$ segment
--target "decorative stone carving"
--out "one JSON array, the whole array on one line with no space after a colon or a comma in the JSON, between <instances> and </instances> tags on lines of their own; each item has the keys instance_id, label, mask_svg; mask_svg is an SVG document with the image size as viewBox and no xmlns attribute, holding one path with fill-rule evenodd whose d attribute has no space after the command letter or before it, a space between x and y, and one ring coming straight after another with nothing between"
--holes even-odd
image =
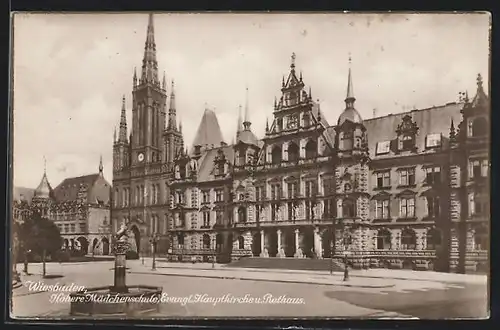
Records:
<instances>
[{"instance_id":1,"label":"decorative stone carving","mask_svg":"<svg viewBox=\"0 0 500 330\"><path fill-rule=\"evenodd\" d=\"M260 257L269 257L269 253L267 248L263 248L265 249L261 252Z\"/></svg>"}]
</instances>

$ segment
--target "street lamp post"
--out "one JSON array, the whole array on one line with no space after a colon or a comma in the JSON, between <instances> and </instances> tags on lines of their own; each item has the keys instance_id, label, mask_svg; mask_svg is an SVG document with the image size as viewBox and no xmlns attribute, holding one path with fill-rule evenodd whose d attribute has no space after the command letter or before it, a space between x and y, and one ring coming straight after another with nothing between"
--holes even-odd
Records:
<instances>
[{"instance_id":1,"label":"street lamp post","mask_svg":"<svg viewBox=\"0 0 500 330\"><path fill-rule=\"evenodd\" d=\"M348 261L348 245L350 242L350 235L345 230L345 226L344 229L344 276L343 281L347 281L349 280Z\"/></svg>"},{"instance_id":2,"label":"street lamp post","mask_svg":"<svg viewBox=\"0 0 500 330\"><path fill-rule=\"evenodd\" d=\"M215 268L215 264L216 252L216 248L217 248L216 244L217 244L216 240L216 236L214 236L213 243L214 248L213 249L212 264L212 268Z\"/></svg>"},{"instance_id":3,"label":"street lamp post","mask_svg":"<svg viewBox=\"0 0 500 330\"><path fill-rule=\"evenodd\" d=\"M152 245L152 270L156 270L156 251L158 240L158 234L156 233L155 232L152 236L150 241Z\"/></svg>"}]
</instances>

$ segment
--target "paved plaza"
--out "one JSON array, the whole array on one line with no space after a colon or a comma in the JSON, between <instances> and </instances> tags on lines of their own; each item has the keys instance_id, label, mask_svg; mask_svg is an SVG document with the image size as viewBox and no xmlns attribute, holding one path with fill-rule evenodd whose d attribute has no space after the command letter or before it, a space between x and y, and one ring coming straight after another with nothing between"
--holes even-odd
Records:
<instances>
[{"instance_id":1,"label":"paved plaza","mask_svg":"<svg viewBox=\"0 0 500 330\"><path fill-rule=\"evenodd\" d=\"M142 260L128 261L127 285L142 284L160 286L169 297L178 298L199 295L207 298L194 303L169 302L161 304L159 314L149 316L170 318L187 317L303 317L404 318L470 318L487 317L487 276L475 275L445 274L441 273L379 270L351 271L349 281L345 282L341 273L260 269L226 268L222 265L200 264L176 264L158 260L156 270L151 270L151 259L146 259L143 265ZM45 284L74 285L89 287L113 284L113 262L101 261L89 263L47 264L47 273L53 277L41 280L41 264L30 264L30 275L21 277L23 285L13 290L13 316L18 318L43 317L69 317L69 302L52 302L54 293L40 290L28 284L41 282ZM210 298L226 295L237 297L288 297L288 304L271 298L266 304L239 303L222 303L214 304Z\"/></svg>"}]
</instances>

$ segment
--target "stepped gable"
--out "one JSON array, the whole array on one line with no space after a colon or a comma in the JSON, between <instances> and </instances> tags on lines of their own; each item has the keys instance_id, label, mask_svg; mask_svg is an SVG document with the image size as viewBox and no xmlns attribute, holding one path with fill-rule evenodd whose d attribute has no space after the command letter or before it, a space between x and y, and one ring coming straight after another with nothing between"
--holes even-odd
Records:
<instances>
[{"instance_id":1,"label":"stepped gable","mask_svg":"<svg viewBox=\"0 0 500 330\"><path fill-rule=\"evenodd\" d=\"M86 194L86 200L90 203L98 203L100 202L105 203L109 202L109 190L111 186L99 173L92 174L78 177L67 178L54 189L54 196L57 202L75 201L79 198L80 185L85 185L87 189Z\"/></svg>"},{"instance_id":2,"label":"stepped gable","mask_svg":"<svg viewBox=\"0 0 500 330\"><path fill-rule=\"evenodd\" d=\"M215 158L221 148L229 164L234 164L234 150L233 146L224 146L222 147L214 148L204 151L199 161L199 170L197 180L199 182L203 182L215 180L215 177L213 173L214 167L214 162Z\"/></svg>"},{"instance_id":3,"label":"stepped gable","mask_svg":"<svg viewBox=\"0 0 500 330\"><path fill-rule=\"evenodd\" d=\"M35 191L34 189L22 187L18 187L14 186L12 200L22 202L20 201L25 201L29 203L31 203L31 201L34 196Z\"/></svg>"},{"instance_id":4,"label":"stepped gable","mask_svg":"<svg viewBox=\"0 0 500 330\"><path fill-rule=\"evenodd\" d=\"M224 141L220 127L215 112L209 109L205 109L203 116L199 125L192 145L193 145L191 153L193 153L195 146L201 146L201 151L206 150L214 148L220 146Z\"/></svg>"},{"instance_id":5,"label":"stepped gable","mask_svg":"<svg viewBox=\"0 0 500 330\"><path fill-rule=\"evenodd\" d=\"M365 119L363 123L367 130L369 153L372 158L377 158L381 157L376 155L377 142L390 141L396 139L397 135L396 130L401 123L404 116L409 115L419 128L416 138L416 145L419 153L425 150L426 137L430 134L442 134L442 140L445 147L448 140L451 121L458 123L462 122L462 117L460 111L463 107L463 103L448 103L446 105L396 114L370 119Z\"/></svg>"}]
</instances>

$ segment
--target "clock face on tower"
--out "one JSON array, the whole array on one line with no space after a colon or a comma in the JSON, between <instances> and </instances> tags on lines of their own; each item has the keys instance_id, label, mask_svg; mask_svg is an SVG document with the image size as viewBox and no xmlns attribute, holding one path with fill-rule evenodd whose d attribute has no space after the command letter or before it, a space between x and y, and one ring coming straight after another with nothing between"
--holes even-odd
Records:
<instances>
[{"instance_id":1,"label":"clock face on tower","mask_svg":"<svg viewBox=\"0 0 500 330\"><path fill-rule=\"evenodd\" d=\"M138 156L138 161L141 162L144 160L144 154L143 153L139 153Z\"/></svg>"}]
</instances>

